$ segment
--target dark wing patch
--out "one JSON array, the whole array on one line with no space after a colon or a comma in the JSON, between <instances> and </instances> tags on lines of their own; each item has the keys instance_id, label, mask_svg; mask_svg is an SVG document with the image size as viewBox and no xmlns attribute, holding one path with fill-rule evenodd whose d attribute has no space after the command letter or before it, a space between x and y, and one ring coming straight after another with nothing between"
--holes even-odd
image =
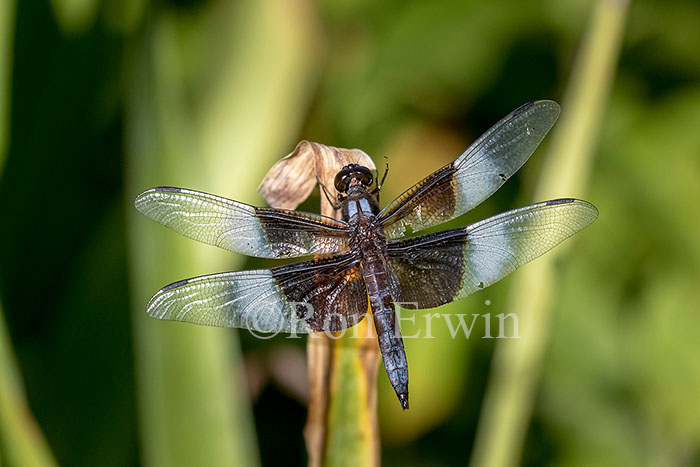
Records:
<instances>
[{"instance_id":1,"label":"dark wing patch","mask_svg":"<svg viewBox=\"0 0 700 467\"><path fill-rule=\"evenodd\" d=\"M575 199L560 199L539 203L500 214L463 228L453 229L399 241L388 242L389 261L394 275L392 290L395 301L420 309L433 308L466 296L476 291L493 284L524 264L540 256L594 221L598 215L597 209L590 203Z\"/></svg>"},{"instance_id":2,"label":"dark wing patch","mask_svg":"<svg viewBox=\"0 0 700 467\"><path fill-rule=\"evenodd\" d=\"M378 217L383 224L387 238L400 238L408 227L415 232L440 224L459 216L475 207L492 194L525 163L553 125L559 115L559 105L552 101L538 101L521 106L500 121L485 133L454 161L430 175L406 191L381 211Z\"/></svg>"},{"instance_id":3,"label":"dark wing patch","mask_svg":"<svg viewBox=\"0 0 700 467\"><path fill-rule=\"evenodd\" d=\"M312 261L276 267L272 269L272 275L289 302L298 303L299 314L313 331L339 331L353 326L364 318L368 309L368 296L360 261L354 254L346 253L345 254L316 258Z\"/></svg>"},{"instance_id":4,"label":"dark wing patch","mask_svg":"<svg viewBox=\"0 0 700 467\"><path fill-rule=\"evenodd\" d=\"M404 309L417 309L434 308L455 300L461 288L464 265L464 247L466 236L463 229L455 229L421 236L405 240L389 242L388 247L389 262L393 273L392 294L396 303Z\"/></svg>"},{"instance_id":5,"label":"dark wing patch","mask_svg":"<svg viewBox=\"0 0 700 467\"><path fill-rule=\"evenodd\" d=\"M322 216L288 210L256 207L210 194L175 187L158 187L145 191L136 198L135 205L138 210L148 217L189 238L246 255L267 258L286 258L338 252L348 248L348 227L346 223Z\"/></svg>"},{"instance_id":6,"label":"dark wing patch","mask_svg":"<svg viewBox=\"0 0 700 467\"><path fill-rule=\"evenodd\" d=\"M358 260L348 253L296 263L267 270L255 270L215 274L179 281L164 287L154 295L147 305L147 315L158 319L180 321L210 326L244 328L262 332L305 333L319 331L338 331L357 324L366 314L368 305L367 293Z\"/></svg>"}]
</instances>

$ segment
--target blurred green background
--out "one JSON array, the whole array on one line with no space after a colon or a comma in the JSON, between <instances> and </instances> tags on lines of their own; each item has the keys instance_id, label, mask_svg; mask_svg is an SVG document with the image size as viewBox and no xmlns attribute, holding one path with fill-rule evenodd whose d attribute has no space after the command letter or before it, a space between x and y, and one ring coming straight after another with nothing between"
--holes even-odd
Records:
<instances>
[{"instance_id":1,"label":"blurred green background","mask_svg":"<svg viewBox=\"0 0 700 467\"><path fill-rule=\"evenodd\" d=\"M367 151L381 168L386 154L392 167L382 195L382 205L433 170L452 160L494 122L528 100L562 99L593 7L591 1L414 1L326 0L232 1L58 0L39 2L2 0L0 15L0 235L0 300L10 341L0 359L15 356L28 402L56 462L69 466L305 464L303 432L307 394L303 339L259 340L236 330L191 330L189 325L147 321L143 309L149 296L167 282L206 273L272 265L193 243L137 215L132 204L137 193L155 185L183 186L263 205L256 188L268 168L303 139ZM590 182L583 193L560 193L583 197L598 206L601 218L573 239L565 261L557 266L559 279L546 354L522 454L523 465L700 465L700 107L700 1L631 2L618 62L593 145ZM446 329L435 331L436 339L406 339L411 376L411 411L402 414L382 369L378 383L384 465L465 465L471 454L495 339L483 339L483 322L477 322L471 338L451 340ZM458 225L531 202L546 150L537 152L524 168L482 206L458 221ZM448 308L458 313L500 313L506 309L510 278ZM161 434L166 428L185 441L201 437L225 446L221 451L204 446L208 454L169 460ZM12 455L6 434L0 442L0 464L19 465ZM317 211L317 193L302 207ZM221 390L209 397L210 377Z\"/></svg>"}]
</instances>

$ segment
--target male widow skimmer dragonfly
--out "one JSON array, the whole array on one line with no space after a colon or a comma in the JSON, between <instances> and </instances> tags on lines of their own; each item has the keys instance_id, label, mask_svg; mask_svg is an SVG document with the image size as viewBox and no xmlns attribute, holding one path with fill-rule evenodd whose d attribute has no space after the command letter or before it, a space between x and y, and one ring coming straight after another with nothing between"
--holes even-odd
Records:
<instances>
[{"instance_id":1,"label":"male widow skimmer dragonfly","mask_svg":"<svg viewBox=\"0 0 700 467\"><path fill-rule=\"evenodd\" d=\"M599 213L591 203L576 199L553 199L499 214L468 226L401 239L406 232L417 232L463 215L491 195L524 164L556 121L560 107L553 101L537 101L521 106L492 127L455 160L414 185L380 211L378 205L379 181L372 190L373 176L369 168L355 164L345 166L334 178L342 221L310 213L253 206L209 194L173 187L156 187L138 195L134 204L141 213L192 239L246 255L264 258L288 258L315 255L311 260L266 269L219 273L178 281L160 289L146 305L150 317L214 326L246 328L259 331L304 333L341 330L354 326L365 317L370 306L385 368L403 409L408 409L408 369L402 338L395 316L395 303L422 309L437 307L461 298L490 285L559 244L594 221Z\"/></svg>"}]
</instances>

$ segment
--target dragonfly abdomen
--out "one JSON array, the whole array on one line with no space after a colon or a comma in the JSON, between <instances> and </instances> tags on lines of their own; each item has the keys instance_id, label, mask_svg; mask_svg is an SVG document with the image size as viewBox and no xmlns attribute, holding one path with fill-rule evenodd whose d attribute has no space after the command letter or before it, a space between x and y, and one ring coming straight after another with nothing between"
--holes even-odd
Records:
<instances>
[{"instance_id":1,"label":"dragonfly abdomen","mask_svg":"<svg viewBox=\"0 0 700 467\"><path fill-rule=\"evenodd\" d=\"M371 307L380 350L387 374L404 410L408 408L408 367L401 333L396 318L394 304L389 292L387 272L383 261L378 256L368 258L364 263L364 273Z\"/></svg>"}]
</instances>

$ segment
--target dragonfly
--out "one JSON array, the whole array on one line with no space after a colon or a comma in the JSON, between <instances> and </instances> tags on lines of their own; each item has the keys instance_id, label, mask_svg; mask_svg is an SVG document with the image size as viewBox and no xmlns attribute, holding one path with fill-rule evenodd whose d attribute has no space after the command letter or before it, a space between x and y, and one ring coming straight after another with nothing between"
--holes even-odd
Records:
<instances>
[{"instance_id":1,"label":"dragonfly","mask_svg":"<svg viewBox=\"0 0 700 467\"><path fill-rule=\"evenodd\" d=\"M148 302L145 312L153 318L271 333L339 332L358 324L370 309L385 369L403 410L408 408L408 363L396 315L396 306L407 304L418 310L431 309L458 300L491 285L591 224L598 216L597 208L587 201L571 198L551 199L502 213L464 227L417 235L413 234L462 216L493 194L526 162L554 124L561 110L556 102L545 100L526 103L499 121L464 151L457 159L424 178L380 210L378 200L381 184L368 167L352 163L346 166L335 175L334 184L338 194L332 205L341 212L340 219L299 211L254 206L210 194L177 187L156 187L139 194L134 206L146 216L191 239L250 256L273 259L311 257L306 260L264 269L217 273L178 281L161 288Z\"/></svg>"}]
</instances>

